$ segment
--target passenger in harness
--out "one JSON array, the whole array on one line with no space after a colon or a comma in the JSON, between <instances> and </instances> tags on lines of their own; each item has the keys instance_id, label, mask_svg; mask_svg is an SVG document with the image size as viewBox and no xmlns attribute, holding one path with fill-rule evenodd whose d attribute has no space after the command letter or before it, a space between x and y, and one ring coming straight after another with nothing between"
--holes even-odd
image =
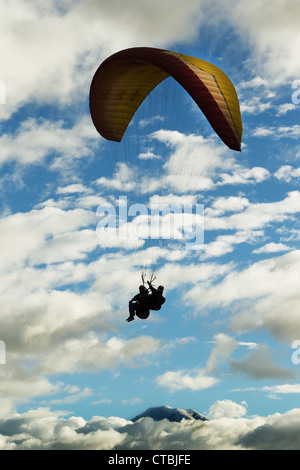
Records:
<instances>
[{"instance_id":1,"label":"passenger in harness","mask_svg":"<svg viewBox=\"0 0 300 470\"><path fill-rule=\"evenodd\" d=\"M135 315L141 319L147 319L150 314L150 310L160 310L166 299L163 295L164 287L160 285L157 289L152 286L152 277L151 280L147 282L149 286L149 290L143 285L139 285L139 293L132 298L129 302L129 316L125 321L130 322L134 320ZM143 282L144 280L142 276Z\"/></svg>"},{"instance_id":2,"label":"passenger in harness","mask_svg":"<svg viewBox=\"0 0 300 470\"><path fill-rule=\"evenodd\" d=\"M151 282L148 281L148 284L151 291L151 295L149 295L147 300L148 306L150 310L160 310L166 299L163 295L164 287L160 285L157 289L152 286Z\"/></svg>"}]
</instances>

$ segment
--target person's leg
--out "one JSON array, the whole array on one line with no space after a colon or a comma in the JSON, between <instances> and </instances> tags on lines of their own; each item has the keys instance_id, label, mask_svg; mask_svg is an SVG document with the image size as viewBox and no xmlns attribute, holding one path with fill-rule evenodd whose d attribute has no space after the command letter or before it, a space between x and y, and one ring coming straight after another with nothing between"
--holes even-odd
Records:
<instances>
[{"instance_id":1,"label":"person's leg","mask_svg":"<svg viewBox=\"0 0 300 470\"><path fill-rule=\"evenodd\" d=\"M129 305L129 317L125 320L128 322L133 321L134 319L135 312L136 308L136 304L134 304L130 302Z\"/></svg>"}]
</instances>

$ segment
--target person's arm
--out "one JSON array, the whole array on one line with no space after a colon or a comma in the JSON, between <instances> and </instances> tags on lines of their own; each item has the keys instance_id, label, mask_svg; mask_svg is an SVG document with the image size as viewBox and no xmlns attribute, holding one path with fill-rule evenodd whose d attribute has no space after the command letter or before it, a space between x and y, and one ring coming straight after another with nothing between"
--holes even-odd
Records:
<instances>
[{"instance_id":1,"label":"person's arm","mask_svg":"<svg viewBox=\"0 0 300 470\"><path fill-rule=\"evenodd\" d=\"M130 302L136 301L139 300L140 294L135 295L133 298L132 298Z\"/></svg>"},{"instance_id":2,"label":"person's arm","mask_svg":"<svg viewBox=\"0 0 300 470\"><path fill-rule=\"evenodd\" d=\"M154 293L156 290L151 284L148 280L149 289L150 288L152 293Z\"/></svg>"}]
</instances>

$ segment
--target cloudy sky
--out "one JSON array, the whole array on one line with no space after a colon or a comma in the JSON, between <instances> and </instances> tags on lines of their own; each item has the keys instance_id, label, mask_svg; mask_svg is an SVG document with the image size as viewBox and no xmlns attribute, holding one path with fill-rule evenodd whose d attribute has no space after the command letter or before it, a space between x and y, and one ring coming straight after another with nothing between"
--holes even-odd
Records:
<instances>
[{"instance_id":1,"label":"cloudy sky","mask_svg":"<svg viewBox=\"0 0 300 470\"><path fill-rule=\"evenodd\" d=\"M35 0L0 0L0 312L0 448L167 449L229 449L299 448L300 338L299 304L300 238L300 143L300 65L299 2L295 0L254 1L232 0L171 0L71 0L42 2ZM161 47L211 61L229 75L239 94L244 129L241 153L227 149L186 94L167 79L137 113L121 145L104 141L94 129L89 112L89 85L99 64L113 52L135 46ZM142 236L145 225L142 217L129 221L128 228L141 231L138 239L103 236L99 228L102 207L117 207L126 196L128 204L143 202L148 209L153 202L204 205L204 243L189 250L182 240L149 240ZM156 273L158 283L165 285L166 304L160 312L153 312L148 320L126 323L128 300L136 293L142 268ZM134 424L129 420L150 407L164 405L195 409L211 419L203 423L156 423L148 418Z\"/></svg>"}]
</instances>

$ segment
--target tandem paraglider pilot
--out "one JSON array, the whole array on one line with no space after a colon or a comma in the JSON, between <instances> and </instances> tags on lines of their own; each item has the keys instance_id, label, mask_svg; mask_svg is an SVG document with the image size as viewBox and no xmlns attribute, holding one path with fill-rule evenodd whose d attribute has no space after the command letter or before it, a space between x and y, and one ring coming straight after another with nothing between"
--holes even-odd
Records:
<instances>
[{"instance_id":1,"label":"tandem paraglider pilot","mask_svg":"<svg viewBox=\"0 0 300 470\"><path fill-rule=\"evenodd\" d=\"M136 316L141 319L147 319L150 314L150 310L160 310L165 301L165 297L163 296L164 286L159 286L156 290L148 280L149 290L143 285L139 285L139 293L132 298L129 302L129 316L126 321L129 322L133 321Z\"/></svg>"}]
</instances>

